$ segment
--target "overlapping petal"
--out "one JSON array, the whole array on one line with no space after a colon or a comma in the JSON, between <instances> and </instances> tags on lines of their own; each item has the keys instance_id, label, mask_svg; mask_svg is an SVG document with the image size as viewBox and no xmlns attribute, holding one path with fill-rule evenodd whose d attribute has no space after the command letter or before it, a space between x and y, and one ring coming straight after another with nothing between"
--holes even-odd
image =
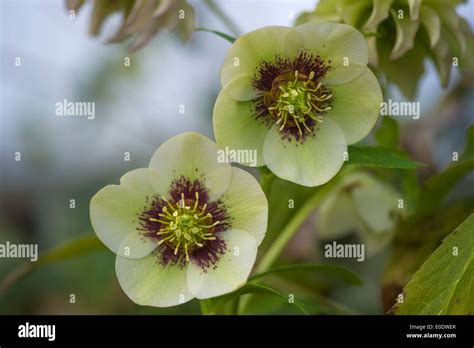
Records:
<instances>
[{"instance_id":1,"label":"overlapping petal","mask_svg":"<svg viewBox=\"0 0 474 348\"><path fill-rule=\"evenodd\" d=\"M219 296L233 291L244 285L251 271L257 255L257 243L254 237L247 232L235 229L222 233L221 238L226 242L226 252L222 255L214 266L205 270L194 264L190 263L188 270L188 287L191 293L198 299L204 299Z\"/></svg>"},{"instance_id":2,"label":"overlapping petal","mask_svg":"<svg viewBox=\"0 0 474 348\"><path fill-rule=\"evenodd\" d=\"M335 176L342 166L344 161L344 154L347 150L347 144L342 130L337 123L326 117L316 130L314 136L308 136L302 143L294 140L283 139L276 125L272 127L265 139L264 146L264 159L269 169L282 179L288 180L304 186L317 186L325 183Z\"/></svg>"},{"instance_id":3,"label":"overlapping petal","mask_svg":"<svg viewBox=\"0 0 474 348\"><path fill-rule=\"evenodd\" d=\"M110 249L118 255L128 258L140 258L145 256L152 252L156 246L155 242L143 236L140 231L139 216L143 211L147 204L147 200L157 194L149 182L148 173L148 169L142 168L131 171L121 178L120 185L110 185L105 187L92 197L90 205L90 214L92 226L100 240Z\"/></svg>"},{"instance_id":4,"label":"overlapping petal","mask_svg":"<svg viewBox=\"0 0 474 348\"><path fill-rule=\"evenodd\" d=\"M258 122L255 115L255 106L253 102L240 102L233 99L224 88L220 93L215 103L213 121L214 131L217 142L221 148L227 148L235 150L249 150L256 151L257 161L256 165L260 166L264 165L263 156L263 144L265 136L268 132L268 127L261 122ZM247 165L251 165L251 163L243 162L241 158L240 164Z\"/></svg>"},{"instance_id":5,"label":"overlapping petal","mask_svg":"<svg viewBox=\"0 0 474 348\"><path fill-rule=\"evenodd\" d=\"M252 235L259 246L265 235L268 217L268 203L265 195L261 189L260 185L252 175L241 169L237 168L233 168L232 180L228 190L220 199L226 207L227 211L232 218L232 228L245 231Z\"/></svg>"},{"instance_id":6,"label":"overlapping petal","mask_svg":"<svg viewBox=\"0 0 474 348\"><path fill-rule=\"evenodd\" d=\"M128 297L138 304L160 307L166 307L178 305L187 302L193 298L193 295L189 292L187 282L187 267L181 267L178 265L161 265L156 254L152 254L144 258L136 260L127 259L117 256L115 267L118 280L121 287Z\"/></svg>"},{"instance_id":7,"label":"overlapping petal","mask_svg":"<svg viewBox=\"0 0 474 348\"><path fill-rule=\"evenodd\" d=\"M160 195L167 195L173 181L184 177L189 180L200 180L204 185L210 196L210 200L215 200L226 191L230 183L232 173L232 169L229 163L218 163L218 146L213 142L207 138L197 133L191 132L178 135L164 142L156 151L152 157L149 165L150 171L151 184Z\"/></svg>"},{"instance_id":8,"label":"overlapping petal","mask_svg":"<svg viewBox=\"0 0 474 348\"><path fill-rule=\"evenodd\" d=\"M347 142L349 145L357 142L366 137L374 127L380 114L380 108L383 98L380 86L376 78L369 68L365 68L364 73L354 80L346 84L333 86L331 91L334 96L335 100L326 116L336 121L343 131Z\"/></svg>"},{"instance_id":9,"label":"overlapping petal","mask_svg":"<svg viewBox=\"0 0 474 348\"><path fill-rule=\"evenodd\" d=\"M284 54L284 38L292 28L280 26L273 26L259 29L245 34L238 38L229 50L224 62L221 72L221 82L222 86L226 86L230 82L236 78L246 75L250 77L254 76L256 69L262 61L273 61L278 54ZM252 89L250 78L246 84L247 89ZM241 86L241 90L245 90L245 86Z\"/></svg>"},{"instance_id":10,"label":"overlapping petal","mask_svg":"<svg viewBox=\"0 0 474 348\"><path fill-rule=\"evenodd\" d=\"M347 83L361 75L364 71L368 62L368 48L365 39L361 33L349 25L326 22L313 22L300 25L294 29L301 34L304 47L313 53L321 56L325 61L329 61L332 68L323 80L324 85L331 86Z\"/></svg>"}]
</instances>

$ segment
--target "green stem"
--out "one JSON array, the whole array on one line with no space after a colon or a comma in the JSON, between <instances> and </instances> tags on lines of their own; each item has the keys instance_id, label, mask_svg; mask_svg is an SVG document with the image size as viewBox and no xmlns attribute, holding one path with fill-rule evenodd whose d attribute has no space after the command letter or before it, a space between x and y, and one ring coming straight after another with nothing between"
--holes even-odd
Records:
<instances>
[{"instance_id":1,"label":"green stem","mask_svg":"<svg viewBox=\"0 0 474 348\"><path fill-rule=\"evenodd\" d=\"M202 316L203 315L207 315L211 314L208 309L208 306L206 300L199 300L199 303Z\"/></svg>"},{"instance_id":2,"label":"green stem","mask_svg":"<svg viewBox=\"0 0 474 348\"><path fill-rule=\"evenodd\" d=\"M264 255L256 268L255 272L256 274L264 272L270 269L283 251L288 243L306 220L307 218L315 208L326 196L334 186L334 184L340 180L340 175L339 175L329 183L319 188L304 204L295 214L290 220Z\"/></svg>"},{"instance_id":3,"label":"green stem","mask_svg":"<svg viewBox=\"0 0 474 348\"><path fill-rule=\"evenodd\" d=\"M235 43L236 38L233 37L224 33L218 31L205 28L195 28L194 30L198 32L200 32L199 31L212 33L226 40L232 44L234 41Z\"/></svg>"},{"instance_id":4,"label":"green stem","mask_svg":"<svg viewBox=\"0 0 474 348\"><path fill-rule=\"evenodd\" d=\"M319 203L324 199L329 192L339 183L341 179L350 169L342 170L339 174L328 183L318 189L303 205L295 214L285 226L276 239L263 256L256 268L253 274L259 274L268 271L274 264L289 242ZM252 296L250 294L249 297L240 301L238 312L240 314L245 312Z\"/></svg>"},{"instance_id":5,"label":"green stem","mask_svg":"<svg viewBox=\"0 0 474 348\"><path fill-rule=\"evenodd\" d=\"M239 28L227 14L212 0L204 0L204 2L208 7L221 21L234 35L238 37L240 35L241 31Z\"/></svg>"},{"instance_id":6,"label":"green stem","mask_svg":"<svg viewBox=\"0 0 474 348\"><path fill-rule=\"evenodd\" d=\"M258 168L258 169L260 176L260 183L261 187L267 198L268 200L269 198L272 184L275 179L275 175L265 166L261 167Z\"/></svg>"},{"instance_id":7,"label":"green stem","mask_svg":"<svg viewBox=\"0 0 474 348\"><path fill-rule=\"evenodd\" d=\"M232 301L231 314L234 315L238 315L239 313L240 297L238 297Z\"/></svg>"}]
</instances>

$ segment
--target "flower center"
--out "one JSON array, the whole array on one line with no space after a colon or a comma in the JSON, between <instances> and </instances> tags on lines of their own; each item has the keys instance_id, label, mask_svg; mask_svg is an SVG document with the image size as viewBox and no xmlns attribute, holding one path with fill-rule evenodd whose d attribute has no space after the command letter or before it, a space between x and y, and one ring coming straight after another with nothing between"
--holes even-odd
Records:
<instances>
[{"instance_id":1,"label":"flower center","mask_svg":"<svg viewBox=\"0 0 474 348\"><path fill-rule=\"evenodd\" d=\"M207 190L200 179L192 180L182 176L173 181L170 187L168 198L162 197L153 197L143 212L138 215L140 230L144 238L148 238L156 241L157 245L155 252L159 263L164 266L173 265L184 267L190 262L201 268L205 272L216 264L221 257L227 252L227 245L220 234L230 228L232 220L223 201L211 201Z\"/></svg>"},{"instance_id":2,"label":"flower center","mask_svg":"<svg viewBox=\"0 0 474 348\"><path fill-rule=\"evenodd\" d=\"M210 212L207 212L207 204L200 205L199 200L199 192L195 192L195 199L186 199L184 193L181 193L181 199L174 205L163 197L161 198L166 204L161 210L157 217L150 217L148 221L160 223L160 227L156 235L161 237L158 245L164 244L173 249L174 256L180 252L184 253L186 261L190 261L189 253L197 248L202 248L207 241L217 240L214 234L214 229L221 221L214 221L213 216Z\"/></svg>"},{"instance_id":3,"label":"flower center","mask_svg":"<svg viewBox=\"0 0 474 348\"><path fill-rule=\"evenodd\" d=\"M315 75L314 71L310 72L309 76L303 74L296 71L293 73L287 73L279 76L273 81L272 88L264 97L264 102L267 107L269 113L280 127L279 130L283 131L285 127L292 128L296 128L300 137L302 137L304 131L311 133L313 129L309 127L316 122L322 122L322 114L332 108L329 105L332 95L323 87L321 83L317 83L313 80Z\"/></svg>"},{"instance_id":4,"label":"flower center","mask_svg":"<svg viewBox=\"0 0 474 348\"><path fill-rule=\"evenodd\" d=\"M333 99L331 92L320 82L332 68L329 60L325 61L318 55L302 48L294 58L276 56L272 61L263 61L257 68L252 83L254 88L260 93L261 97L255 100L256 118L264 121L269 128L275 124L279 125L279 131L282 137L291 141L292 138L303 143L307 135L314 135L317 124L321 122L325 112L330 110Z\"/></svg>"}]
</instances>

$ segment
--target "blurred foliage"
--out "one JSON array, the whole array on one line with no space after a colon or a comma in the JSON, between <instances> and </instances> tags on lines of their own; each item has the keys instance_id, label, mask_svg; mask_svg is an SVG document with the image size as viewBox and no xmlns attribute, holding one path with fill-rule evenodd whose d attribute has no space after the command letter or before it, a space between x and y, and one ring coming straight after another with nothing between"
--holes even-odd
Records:
<instances>
[{"instance_id":1,"label":"blurred foliage","mask_svg":"<svg viewBox=\"0 0 474 348\"><path fill-rule=\"evenodd\" d=\"M340 239L355 232L365 246L365 253L369 258L384 248L391 239L395 225L399 219L403 218L404 210L399 201L403 197L391 185L368 173L361 171L357 171L344 179L319 206L317 224L318 237L323 240Z\"/></svg>"},{"instance_id":2,"label":"blurred foliage","mask_svg":"<svg viewBox=\"0 0 474 348\"><path fill-rule=\"evenodd\" d=\"M362 280L354 273L350 271L344 267L338 265L324 264L291 264L293 265L282 266L271 269L271 270L256 274L249 279L249 281L253 281L266 276L284 273L298 273L301 275L302 272L313 272L326 274L338 277L343 280L350 284L355 285L362 285Z\"/></svg>"},{"instance_id":3,"label":"blurred foliage","mask_svg":"<svg viewBox=\"0 0 474 348\"><path fill-rule=\"evenodd\" d=\"M267 286L255 284L249 282L234 292L211 299L203 301L203 314L214 314L218 313L225 303L236 300L240 297L247 294L268 295L275 296L286 302L294 305L298 310L304 314L310 314L306 309L304 304L300 302L300 300L295 299L292 301L288 301L288 295L284 294L277 290ZM236 307L232 314L238 314Z\"/></svg>"},{"instance_id":4,"label":"blurred foliage","mask_svg":"<svg viewBox=\"0 0 474 348\"><path fill-rule=\"evenodd\" d=\"M98 250L105 250L104 246L95 235L86 235L78 238L71 242L67 242L40 256L36 262L26 262L22 264L6 277L0 284L0 296L4 294L9 288L12 285L28 275L28 274L41 267L51 264L64 261L73 258L82 256Z\"/></svg>"},{"instance_id":5,"label":"blurred foliage","mask_svg":"<svg viewBox=\"0 0 474 348\"><path fill-rule=\"evenodd\" d=\"M399 144L400 132L398 124L394 119L387 116L383 116L380 127L375 131L374 135L376 142L379 146L393 148L398 148Z\"/></svg>"},{"instance_id":6,"label":"blurred foliage","mask_svg":"<svg viewBox=\"0 0 474 348\"><path fill-rule=\"evenodd\" d=\"M195 28L195 10L184 0L149 0L145 1L135 0L93 0L92 3L93 8L89 28L89 34L92 36L98 36L105 21L115 13L120 13L122 16L122 24L118 30L108 41L112 43L121 42L128 39L131 39L130 51L137 51L143 47L159 32L165 29L178 32L182 40L188 40ZM66 0L66 5L69 11L79 12L85 4L86 0Z\"/></svg>"},{"instance_id":7,"label":"blurred foliage","mask_svg":"<svg viewBox=\"0 0 474 348\"><path fill-rule=\"evenodd\" d=\"M369 49L369 63L377 70L381 71L391 83L395 84L407 98L412 99L416 96L418 83L424 72L424 62L426 58L431 59L436 67L443 87L448 85L451 73L451 67L458 65L465 72L474 70L474 64L472 58L474 54L474 36L471 28L464 18L457 15L455 6L466 1L460 0L450 0L446 1L430 0L320 0L314 11L302 13L296 20L296 25L311 21L327 21L340 22L356 27L366 36Z\"/></svg>"}]
</instances>

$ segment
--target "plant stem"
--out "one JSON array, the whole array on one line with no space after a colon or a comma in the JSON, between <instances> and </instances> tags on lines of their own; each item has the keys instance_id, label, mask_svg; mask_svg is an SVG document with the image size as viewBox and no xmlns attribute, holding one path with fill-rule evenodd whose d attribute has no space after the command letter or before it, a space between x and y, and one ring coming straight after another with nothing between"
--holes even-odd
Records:
<instances>
[{"instance_id":1,"label":"plant stem","mask_svg":"<svg viewBox=\"0 0 474 348\"><path fill-rule=\"evenodd\" d=\"M258 274L266 272L272 267L291 239L298 231L307 218L315 208L340 181L346 171L342 170L339 174L328 183L318 189L302 206L289 221L273 243L265 253L255 269L254 274ZM240 301L238 314L244 313L252 296L250 294L249 297Z\"/></svg>"},{"instance_id":2,"label":"plant stem","mask_svg":"<svg viewBox=\"0 0 474 348\"><path fill-rule=\"evenodd\" d=\"M258 169L260 176L260 184L263 190L268 200L269 198L272 184L275 178L275 175L265 166L261 167L258 168Z\"/></svg>"},{"instance_id":3,"label":"plant stem","mask_svg":"<svg viewBox=\"0 0 474 348\"><path fill-rule=\"evenodd\" d=\"M264 272L270 269L283 251L287 244L299 229L307 218L319 203L325 198L327 193L331 191L335 183L339 181L340 175L339 175L329 183L319 188L304 204L295 214L285 226L284 228L262 258L255 270L256 274Z\"/></svg>"},{"instance_id":4,"label":"plant stem","mask_svg":"<svg viewBox=\"0 0 474 348\"><path fill-rule=\"evenodd\" d=\"M208 7L221 21L234 35L238 37L240 35L241 31L239 28L229 16L216 4L214 0L204 0L204 2Z\"/></svg>"},{"instance_id":5,"label":"plant stem","mask_svg":"<svg viewBox=\"0 0 474 348\"><path fill-rule=\"evenodd\" d=\"M199 300L200 308L202 316L203 315L207 315L209 314L208 307L206 301L207 300Z\"/></svg>"},{"instance_id":6,"label":"plant stem","mask_svg":"<svg viewBox=\"0 0 474 348\"><path fill-rule=\"evenodd\" d=\"M232 301L231 314L232 315L238 315L239 313L240 297L238 297Z\"/></svg>"}]
</instances>

